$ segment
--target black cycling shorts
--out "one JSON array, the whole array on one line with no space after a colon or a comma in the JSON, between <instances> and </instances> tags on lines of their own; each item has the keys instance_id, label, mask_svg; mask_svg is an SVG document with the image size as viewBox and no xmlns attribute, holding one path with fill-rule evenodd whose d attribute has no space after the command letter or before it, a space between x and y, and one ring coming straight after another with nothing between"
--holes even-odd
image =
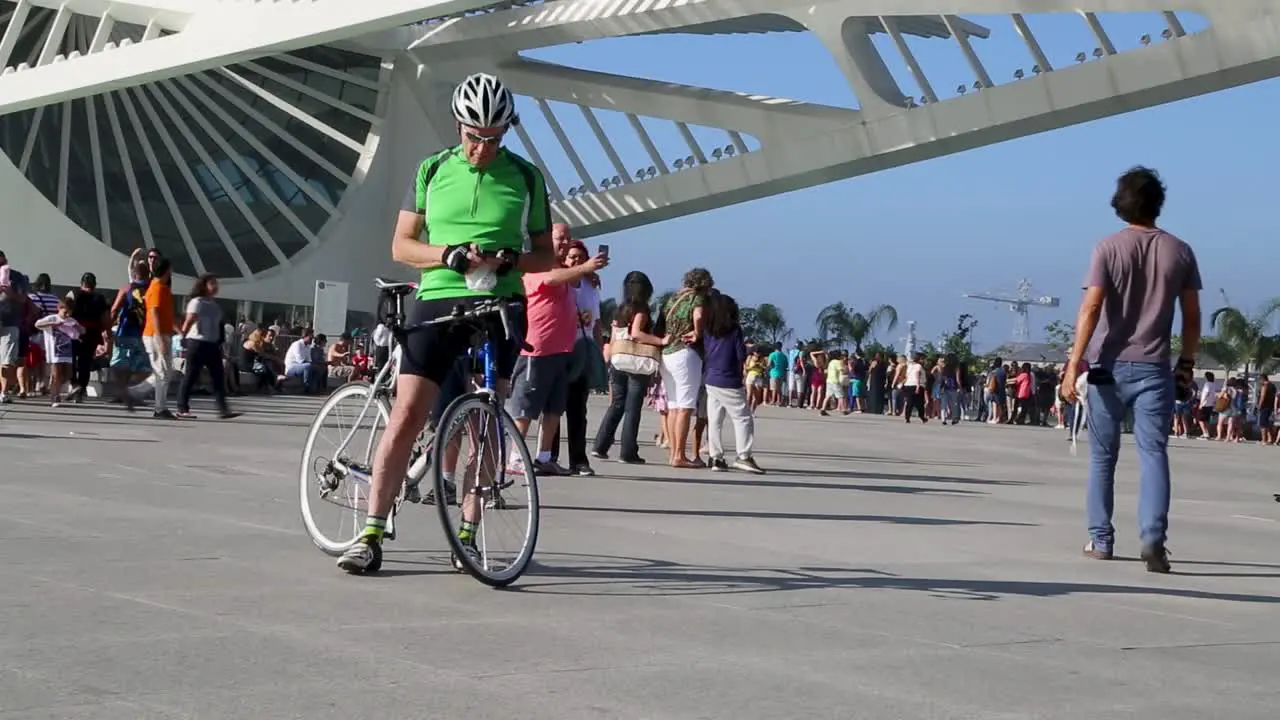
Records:
<instances>
[{"instance_id":1,"label":"black cycling shorts","mask_svg":"<svg viewBox=\"0 0 1280 720\"><path fill-rule=\"evenodd\" d=\"M507 310L513 337L507 340L499 314L494 313L481 320L431 326L411 331L401 338L402 348L400 374L423 377L441 386L448 377L458 359L470 349L476 324L483 322L487 328L492 345L498 379L510 380L523 343L526 329L526 316L522 305ZM405 301L406 327L412 328L419 323L447 316L459 305L469 309L484 298L452 298L422 301L415 299Z\"/></svg>"}]
</instances>

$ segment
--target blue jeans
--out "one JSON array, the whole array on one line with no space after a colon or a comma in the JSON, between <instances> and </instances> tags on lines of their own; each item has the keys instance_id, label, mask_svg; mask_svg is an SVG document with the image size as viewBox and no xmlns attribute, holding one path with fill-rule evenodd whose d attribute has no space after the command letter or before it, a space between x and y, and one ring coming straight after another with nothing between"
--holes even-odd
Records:
<instances>
[{"instance_id":1,"label":"blue jeans","mask_svg":"<svg viewBox=\"0 0 1280 720\"><path fill-rule=\"evenodd\" d=\"M621 424L620 453L621 459L634 459L639 457L638 436L646 391L651 381L650 377L622 372L611 368L610 373L611 391L610 404L603 416L594 441L594 451L601 454L607 454L614 442Z\"/></svg>"},{"instance_id":2,"label":"blue jeans","mask_svg":"<svg viewBox=\"0 0 1280 720\"><path fill-rule=\"evenodd\" d=\"M309 393L317 389L317 374L312 363L299 364L291 365L286 368L286 376L289 377L301 378L305 392Z\"/></svg>"},{"instance_id":3,"label":"blue jeans","mask_svg":"<svg viewBox=\"0 0 1280 720\"><path fill-rule=\"evenodd\" d=\"M962 408L960 400L960 391L951 389L943 389L941 392L941 418L943 422L947 422L958 423L961 417L961 412Z\"/></svg>"},{"instance_id":4,"label":"blue jeans","mask_svg":"<svg viewBox=\"0 0 1280 720\"><path fill-rule=\"evenodd\" d=\"M1161 364L1126 362L1117 362L1109 368L1116 379L1114 385L1088 385L1087 421L1090 440L1090 468L1086 504L1089 532L1098 549L1112 549L1114 541L1113 513L1115 469L1121 442L1121 428L1130 407L1133 413L1134 432L1139 462L1139 489L1138 516L1141 542L1144 546L1165 543L1170 502L1170 475L1167 446L1174 395L1174 382L1171 368Z\"/></svg>"}]
</instances>

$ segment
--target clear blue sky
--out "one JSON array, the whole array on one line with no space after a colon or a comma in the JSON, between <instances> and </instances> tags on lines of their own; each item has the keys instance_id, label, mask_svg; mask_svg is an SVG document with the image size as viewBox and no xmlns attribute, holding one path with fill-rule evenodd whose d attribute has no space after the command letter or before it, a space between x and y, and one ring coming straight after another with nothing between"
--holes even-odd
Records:
<instances>
[{"instance_id":1,"label":"clear blue sky","mask_svg":"<svg viewBox=\"0 0 1280 720\"><path fill-rule=\"evenodd\" d=\"M1030 278L1037 293L1062 296L1061 310L1032 312L1033 340L1049 320L1072 320L1091 245L1118 225L1108 205L1116 174L1137 163L1157 168L1170 188L1163 226L1190 241L1200 257L1207 307L1217 307L1222 286L1234 304L1251 307L1278 293L1272 281L1280 267L1271 209L1275 201L1274 164L1280 153L1268 108L1280 107L1280 80L1253 85L840 182L627 231L597 239L611 245L614 264L606 274L606 289L613 292L627 269L648 271L659 290L675 287L685 269L699 264L713 270L718 286L749 306L768 301L779 305L799 336L814 335L813 319L821 307L840 300L864 310L882 302L896 306L902 320L916 319L922 340L952 327L959 312L970 312L979 319L978 343L987 348L1010 338L1014 315L1005 307L959 298L962 292L1012 291L1019 277ZM855 108L855 99L834 62L814 36L794 33L765 36L678 36L621 38L538 50L533 57L588 69ZM1034 65L1006 17L966 16L992 29L992 38L973 42L996 83L1011 81L1014 70ZM1074 55L1097 45L1081 17L1028 16L1055 67L1074 65ZM973 79L953 40L908 40L940 96L954 95L957 84ZM596 180L615 174L576 108L551 104ZM574 174L535 105L522 99L522 118L562 188L569 185ZM1164 26L1159 13L1104 14L1103 24L1120 50L1136 47L1143 32L1157 39ZM650 164L622 115L602 110L599 118L630 169ZM667 160L687 154L672 124L650 119L645 123ZM904 91L920 95L886 36L875 39ZM725 133L699 127L695 131L704 147L727 145ZM1197 17L1179 13L1190 32L1205 26ZM903 336L905 325L885 339Z\"/></svg>"}]
</instances>

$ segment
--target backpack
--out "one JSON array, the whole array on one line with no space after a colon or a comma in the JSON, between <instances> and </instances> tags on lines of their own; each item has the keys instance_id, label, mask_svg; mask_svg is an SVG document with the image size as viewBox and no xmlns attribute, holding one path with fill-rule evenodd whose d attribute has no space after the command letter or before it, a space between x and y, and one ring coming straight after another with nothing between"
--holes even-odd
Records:
<instances>
[{"instance_id":1,"label":"backpack","mask_svg":"<svg viewBox=\"0 0 1280 720\"><path fill-rule=\"evenodd\" d=\"M116 324L116 336L120 337L128 335L140 335L146 323L145 294L146 285L138 283L131 283L124 294L124 300L115 318Z\"/></svg>"},{"instance_id":2,"label":"backpack","mask_svg":"<svg viewBox=\"0 0 1280 720\"><path fill-rule=\"evenodd\" d=\"M1231 395L1229 390L1225 385L1224 388L1217 394L1214 407L1215 411L1220 413L1224 411L1229 407L1231 400Z\"/></svg>"},{"instance_id":3,"label":"backpack","mask_svg":"<svg viewBox=\"0 0 1280 720\"><path fill-rule=\"evenodd\" d=\"M953 391L958 389L958 385L955 373L953 372L945 372L941 374L942 388L948 391Z\"/></svg>"}]
</instances>

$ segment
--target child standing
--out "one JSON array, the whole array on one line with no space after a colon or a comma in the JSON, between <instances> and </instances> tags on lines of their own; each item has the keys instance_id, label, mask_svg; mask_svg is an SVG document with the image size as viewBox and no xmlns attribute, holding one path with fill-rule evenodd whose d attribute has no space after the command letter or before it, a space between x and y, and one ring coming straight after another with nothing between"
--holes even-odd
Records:
<instances>
[{"instance_id":1,"label":"child standing","mask_svg":"<svg viewBox=\"0 0 1280 720\"><path fill-rule=\"evenodd\" d=\"M65 299L59 299L56 313L36 320L35 327L43 331L47 363L51 368L51 406L55 408L61 404L61 389L70 377L72 360L72 341L78 339L84 330L80 323L70 317L70 307Z\"/></svg>"},{"instance_id":2,"label":"child standing","mask_svg":"<svg viewBox=\"0 0 1280 720\"><path fill-rule=\"evenodd\" d=\"M767 368L767 360L759 348L750 351L746 358L743 369L746 385L749 407L753 412L763 402L765 389L764 380L764 374Z\"/></svg>"},{"instance_id":3,"label":"child standing","mask_svg":"<svg viewBox=\"0 0 1280 720\"><path fill-rule=\"evenodd\" d=\"M839 411L843 414L848 414L847 391L849 383L848 369L843 351L835 350L828 355L825 378L825 398L820 410L820 415L827 416L833 401Z\"/></svg>"},{"instance_id":4,"label":"child standing","mask_svg":"<svg viewBox=\"0 0 1280 720\"><path fill-rule=\"evenodd\" d=\"M724 471L728 469L721 440L722 423L726 413L734 427L737 458L733 464L736 469L755 474L765 473L751 456L754 439L754 421L743 380L743 370L748 360L736 302L728 295L714 294L708 300L708 317L704 339L705 358L704 362L705 380L708 401L710 466L713 471Z\"/></svg>"}]
</instances>

